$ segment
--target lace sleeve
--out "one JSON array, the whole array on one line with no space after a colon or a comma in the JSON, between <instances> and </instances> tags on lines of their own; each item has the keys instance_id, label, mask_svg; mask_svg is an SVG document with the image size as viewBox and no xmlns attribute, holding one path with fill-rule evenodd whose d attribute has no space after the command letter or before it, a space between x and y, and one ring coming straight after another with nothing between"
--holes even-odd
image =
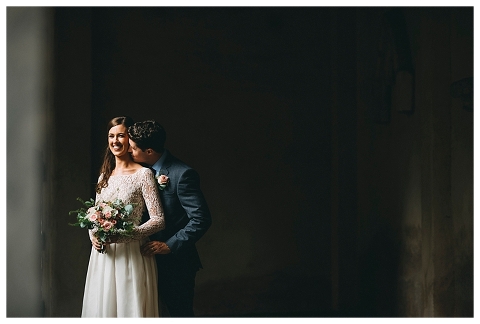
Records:
<instances>
[{"instance_id":1,"label":"lace sleeve","mask_svg":"<svg viewBox=\"0 0 480 324\"><path fill-rule=\"evenodd\" d=\"M134 229L133 236L126 237L122 237L116 242L121 243L125 243L134 240L138 240L151 235L165 228L165 221L163 209L159 195L158 189L154 177L149 169L141 170L142 174L140 179L143 198L150 217L149 220Z\"/></svg>"}]
</instances>

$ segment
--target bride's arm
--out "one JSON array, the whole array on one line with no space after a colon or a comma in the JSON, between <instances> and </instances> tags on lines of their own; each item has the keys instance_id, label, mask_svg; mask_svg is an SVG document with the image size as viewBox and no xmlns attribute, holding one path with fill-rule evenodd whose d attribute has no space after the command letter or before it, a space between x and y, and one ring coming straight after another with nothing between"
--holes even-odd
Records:
<instances>
[{"instance_id":1,"label":"bride's arm","mask_svg":"<svg viewBox=\"0 0 480 324\"><path fill-rule=\"evenodd\" d=\"M118 238L118 243L123 243L144 238L149 236L165 228L165 221L163 208L159 196L158 188L151 170L147 169L140 171L142 172L141 181L142 194L150 219L141 225L134 228L132 236L122 236Z\"/></svg>"}]
</instances>

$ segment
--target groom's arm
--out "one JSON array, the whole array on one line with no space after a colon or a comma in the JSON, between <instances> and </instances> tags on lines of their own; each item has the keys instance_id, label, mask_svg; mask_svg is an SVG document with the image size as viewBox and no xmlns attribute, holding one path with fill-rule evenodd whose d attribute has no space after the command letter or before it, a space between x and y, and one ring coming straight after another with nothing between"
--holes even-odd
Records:
<instances>
[{"instance_id":1,"label":"groom's arm","mask_svg":"<svg viewBox=\"0 0 480 324\"><path fill-rule=\"evenodd\" d=\"M212 221L209 209L203 194L200 188L200 181L198 173L192 169L187 169L180 177L177 186L177 195L180 202L189 219L188 223L174 235L165 242L170 249L172 253L177 253L183 248L194 244L202 237L211 225Z\"/></svg>"}]
</instances>

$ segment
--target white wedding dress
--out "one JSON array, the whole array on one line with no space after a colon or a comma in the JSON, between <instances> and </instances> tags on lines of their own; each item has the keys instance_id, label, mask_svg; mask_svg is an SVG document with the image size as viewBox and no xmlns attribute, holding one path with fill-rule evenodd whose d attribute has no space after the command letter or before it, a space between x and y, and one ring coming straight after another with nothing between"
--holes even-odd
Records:
<instances>
[{"instance_id":1,"label":"white wedding dress","mask_svg":"<svg viewBox=\"0 0 480 324\"><path fill-rule=\"evenodd\" d=\"M133 237L122 237L118 242L107 245L105 254L101 254L92 247L85 285L82 312L82 317L160 317L157 290L157 269L154 257L141 256L140 247L146 241L148 236L164 228L164 217L156 183L151 170L147 168L142 168L132 175L116 175L109 178L108 187L102 189L101 193L96 195L96 201L112 201L118 198L124 202L137 204L131 215L136 226ZM147 208L150 216L150 220L139 226L144 209Z\"/></svg>"}]
</instances>

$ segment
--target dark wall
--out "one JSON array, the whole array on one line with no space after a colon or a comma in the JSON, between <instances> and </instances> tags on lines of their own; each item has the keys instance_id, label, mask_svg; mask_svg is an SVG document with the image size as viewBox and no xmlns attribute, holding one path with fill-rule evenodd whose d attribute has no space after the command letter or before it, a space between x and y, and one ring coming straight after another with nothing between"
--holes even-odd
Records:
<instances>
[{"instance_id":1,"label":"dark wall","mask_svg":"<svg viewBox=\"0 0 480 324\"><path fill-rule=\"evenodd\" d=\"M83 72L71 74L73 67L57 69L58 78L68 75L76 79L75 83L91 82L91 105L78 110L62 110L64 121L79 115L83 118L91 118L91 133L83 135L91 140L91 164L85 159L77 163L76 168L91 170L90 184L96 182L102 153L106 144L106 123L114 116L128 114L136 120L155 119L167 129L167 149L198 170L201 176L202 186L213 215L213 226L198 244L204 267L197 276L197 298L196 307L198 315L233 315L283 313L317 313L330 308L330 126L330 40L329 9L318 8L56 8L58 35L73 34L81 25L86 29L84 36L91 48L91 64L76 60L64 49L83 45L75 38L57 38L57 59L76 64ZM67 100L75 88L63 89L58 96ZM88 259L82 259L79 269L86 269Z\"/></svg>"}]
</instances>

